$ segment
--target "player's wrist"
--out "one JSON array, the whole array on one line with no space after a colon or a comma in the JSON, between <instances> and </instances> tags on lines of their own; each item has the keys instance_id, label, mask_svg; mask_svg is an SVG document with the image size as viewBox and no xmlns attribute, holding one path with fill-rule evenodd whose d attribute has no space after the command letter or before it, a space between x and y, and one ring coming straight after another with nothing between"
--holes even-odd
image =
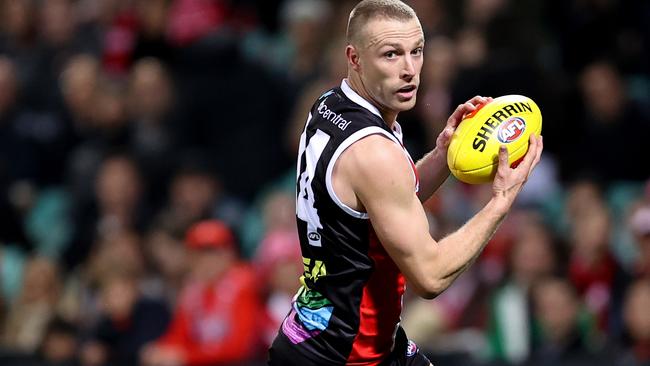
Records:
<instances>
[{"instance_id":1,"label":"player's wrist","mask_svg":"<svg viewBox=\"0 0 650 366\"><path fill-rule=\"evenodd\" d=\"M495 191L492 198L489 202L487 206L489 206L492 211L498 216L505 216L509 212L511 208L513 203L513 199L508 196L505 191Z\"/></svg>"},{"instance_id":2,"label":"player's wrist","mask_svg":"<svg viewBox=\"0 0 650 366\"><path fill-rule=\"evenodd\" d=\"M444 163L443 165L448 168L447 163L447 151L448 147L444 146L436 146L431 152L431 159L437 162Z\"/></svg>"}]
</instances>

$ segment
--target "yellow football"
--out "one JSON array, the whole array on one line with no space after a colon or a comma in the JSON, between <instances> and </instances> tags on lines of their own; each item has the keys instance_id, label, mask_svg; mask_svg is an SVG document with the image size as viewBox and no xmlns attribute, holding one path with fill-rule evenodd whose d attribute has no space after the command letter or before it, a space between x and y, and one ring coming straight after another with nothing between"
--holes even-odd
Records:
<instances>
[{"instance_id":1,"label":"yellow football","mask_svg":"<svg viewBox=\"0 0 650 366\"><path fill-rule=\"evenodd\" d=\"M542 117L540 109L532 99L521 95L506 95L494 99L489 103L482 105L463 119L453 135L448 149L447 162L451 173L458 179L464 182L474 184L487 183L493 180L498 164L498 153L500 145L505 145L509 153L509 163L514 166L519 163L527 151L531 134L540 135L542 127Z\"/></svg>"}]
</instances>

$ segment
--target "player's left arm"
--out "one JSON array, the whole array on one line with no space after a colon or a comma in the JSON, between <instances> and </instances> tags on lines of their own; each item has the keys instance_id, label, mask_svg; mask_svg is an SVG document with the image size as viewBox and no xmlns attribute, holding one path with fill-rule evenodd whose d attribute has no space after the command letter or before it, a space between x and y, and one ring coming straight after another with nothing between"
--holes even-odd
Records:
<instances>
[{"instance_id":1,"label":"player's left arm","mask_svg":"<svg viewBox=\"0 0 650 366\"><path fill-rule=\"evenodd\" d=\"M436 142L436 147L417 162L416 166L418 171L420 182L420 186L419 197L421 201L425 201L441 186L450 174L447 163L447 151L453 134L465 115L477 109L479 105L489 103L493 99L489 97L476 96L466 102L459 105L449 118L445 127L442 132L438 135Z\"/></svg>"}]
</instances>

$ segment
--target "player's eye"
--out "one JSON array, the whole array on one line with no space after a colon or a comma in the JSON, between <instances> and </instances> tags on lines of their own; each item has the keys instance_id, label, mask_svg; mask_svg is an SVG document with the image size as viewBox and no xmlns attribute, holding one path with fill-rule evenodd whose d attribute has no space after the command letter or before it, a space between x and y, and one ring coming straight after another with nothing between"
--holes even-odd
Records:
<instances>
[{"instance_id":1,"label":"player's eye","mask_svg":"<svg viewBox=\"0 0 650 366\"><path fill-rule=\"evenodd\" d=\"M421 47L419 47L415 49L410 53L415 56L419 56L422 55L423 51L423 48Z\"/></svg>"},{"instance_id":2,"label":"player's eye","mask_svg":"<svg viewBox=\"0 0 650 366\"><path fill-rule=\"evenodd\" d=\"M384 56L388 59L393 59L397 57L397 52L395 51L389 51L384 54Z\"/></svg>"}]
</instances>

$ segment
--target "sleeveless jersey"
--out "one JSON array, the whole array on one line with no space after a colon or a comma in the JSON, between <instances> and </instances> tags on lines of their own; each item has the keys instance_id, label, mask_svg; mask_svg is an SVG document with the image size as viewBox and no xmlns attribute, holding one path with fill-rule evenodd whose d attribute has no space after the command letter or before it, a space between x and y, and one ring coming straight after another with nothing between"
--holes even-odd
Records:
<instances>
[{"instance_id":1,"label":"sleeveless jersey","mask_svg":"<svg viewBox=\"0 0 650 366\"><path fill-rule=\"evenodd\" d=\"M353 143L371 134L380 134L400 145L413 169L414 191L418 190L418 179L415 165L402 144L401 127L395 122L392 131L382 118L378 110L349 87L344 79L341 86L327 91L314 104L301 137L297 168L296 206L297 223L305 273L300 278L301 286L292 303L292 309L282 324L281 330L301 355L322 365L376 365L391 352L396 331L399 325L403 294L405 289L405 278L379 242L366 213L357 211L346 205L337 196L332 187L332 171L339 156Z\"/></svg>"}]
</instances>

